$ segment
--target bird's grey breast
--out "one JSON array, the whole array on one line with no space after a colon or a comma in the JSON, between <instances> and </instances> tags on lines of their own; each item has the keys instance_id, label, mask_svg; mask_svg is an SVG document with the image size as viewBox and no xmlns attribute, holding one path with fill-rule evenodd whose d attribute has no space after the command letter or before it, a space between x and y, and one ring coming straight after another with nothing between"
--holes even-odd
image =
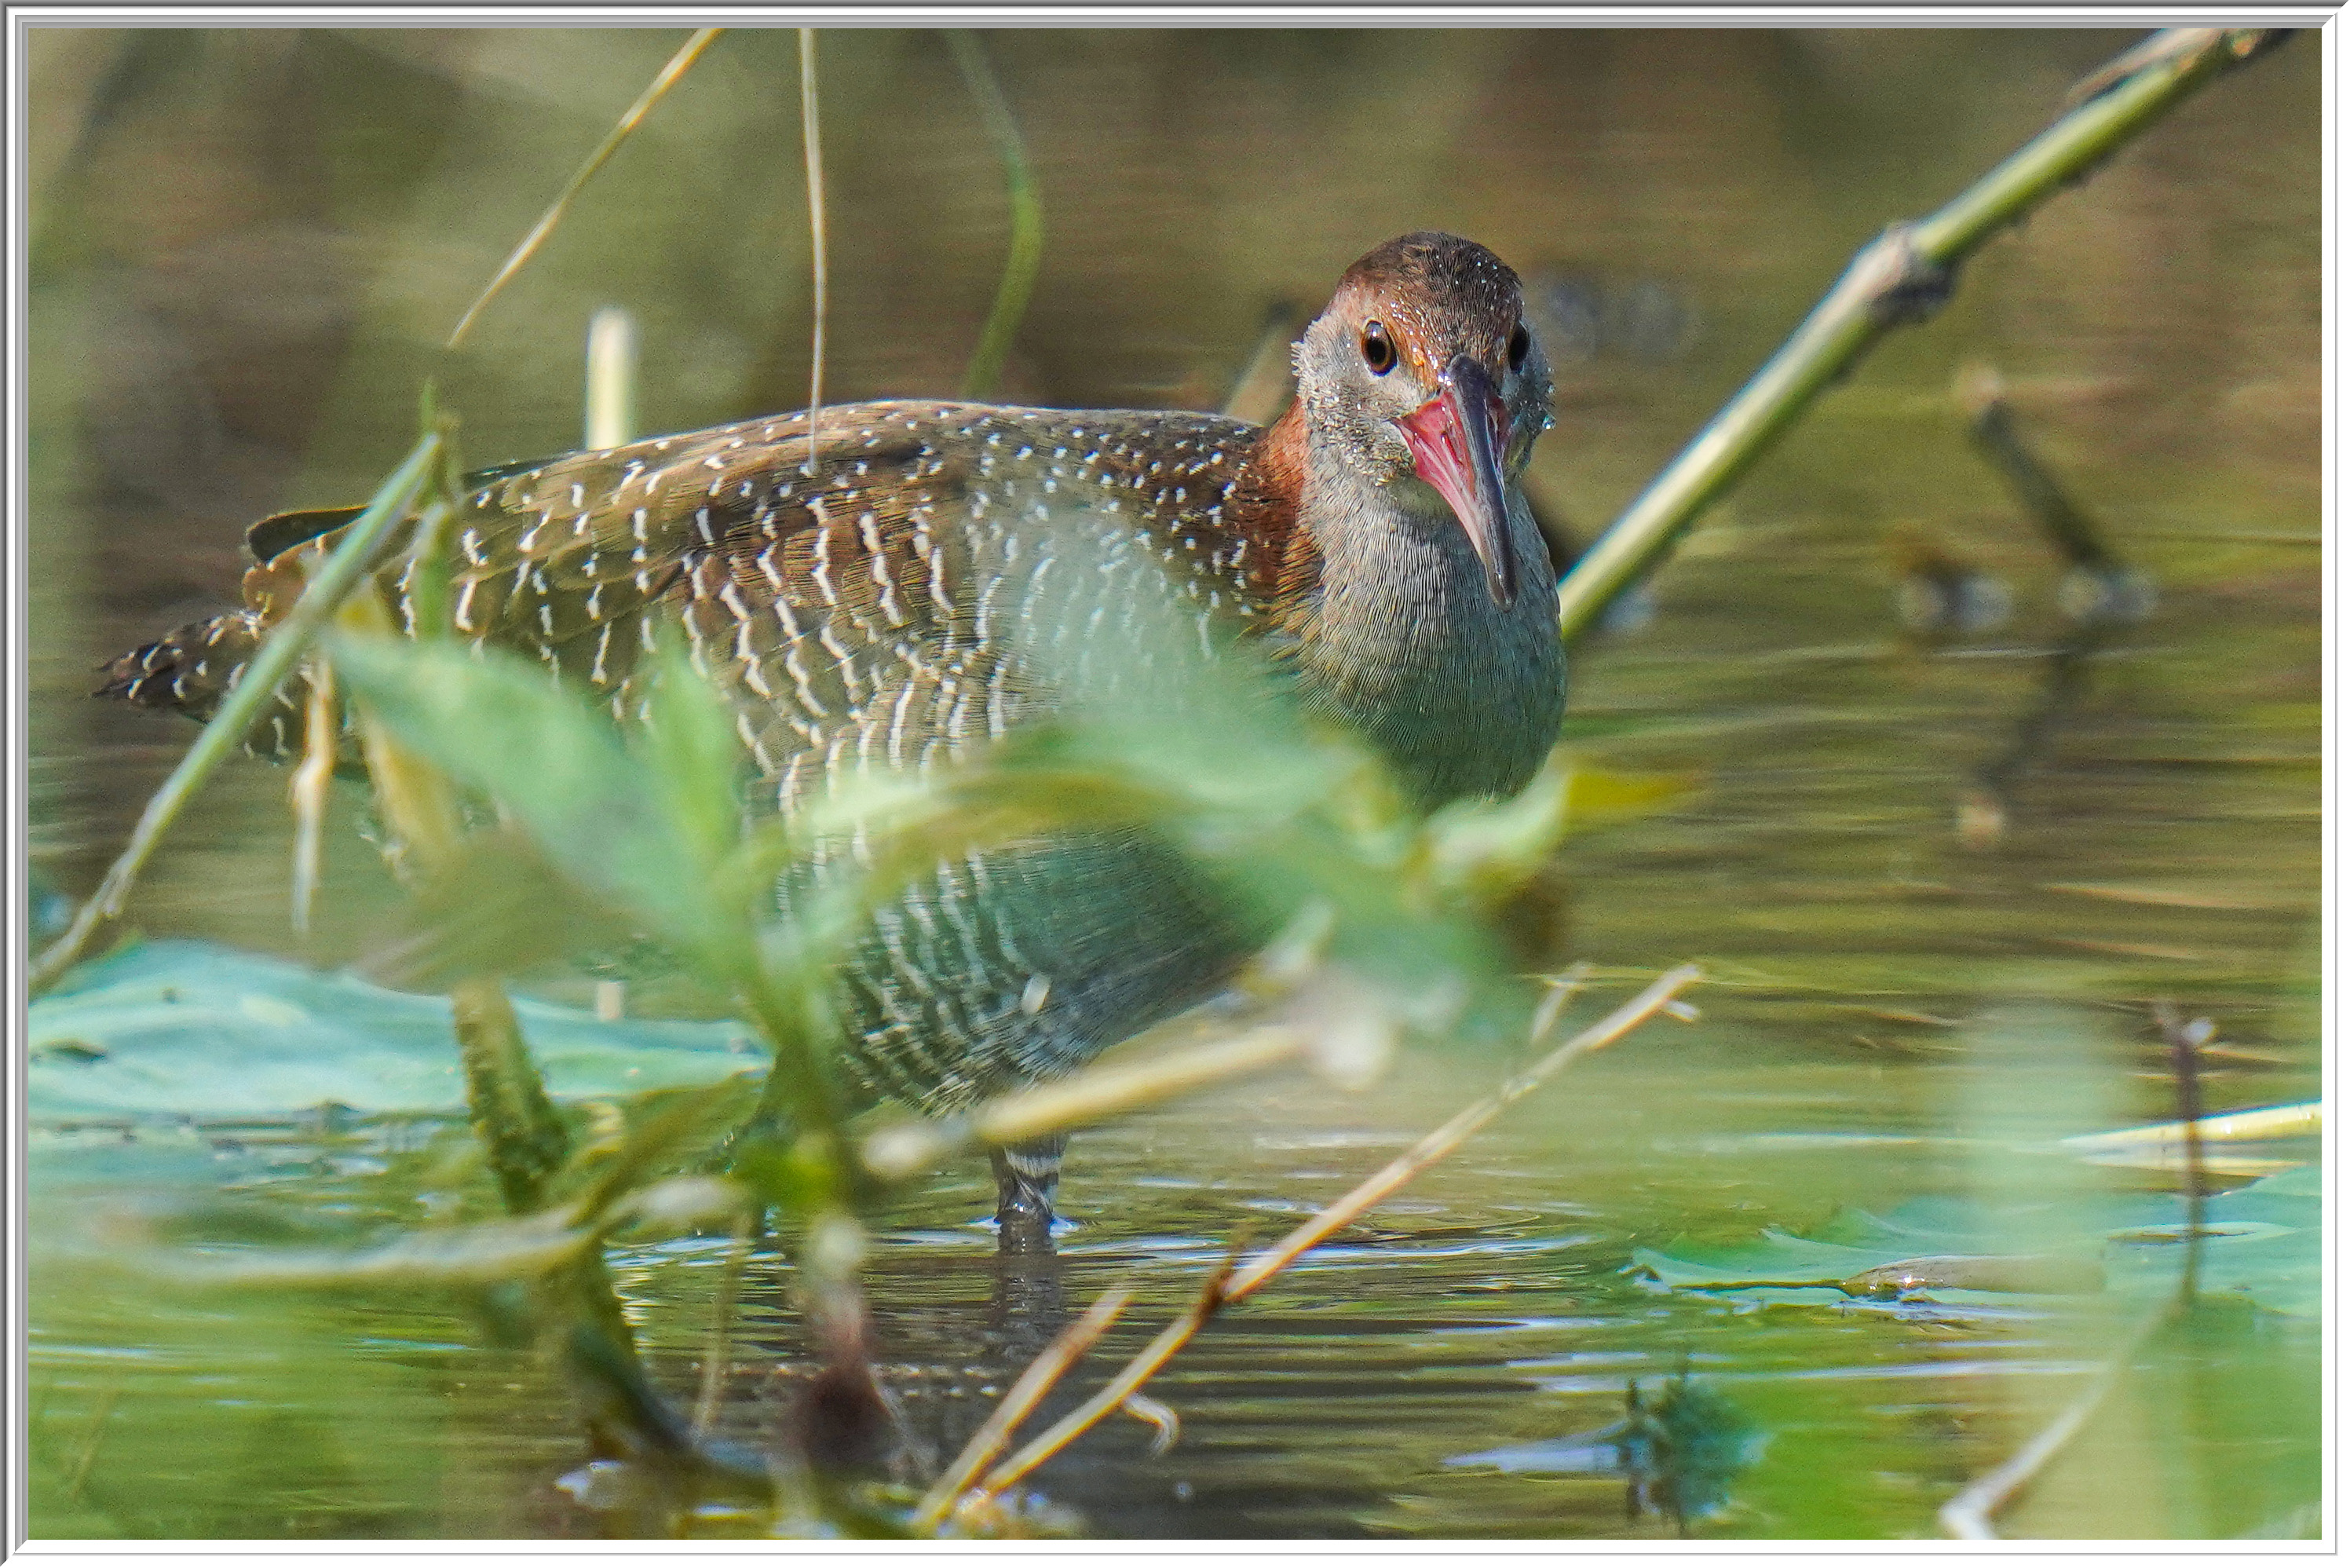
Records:
<instances>
[{"instance_id":1,"label":"bird's grey breast","mask_svg":"<svg viewBox=\"0 0 2350 1568\"><path fill-rule=\"evenodd\" d=\"M1509 489L1510 538L1522 587L1509 607L1495 605L1464 531L1407 511L1388 490L1347 477L1317 489L1309 518L1319 537L1325 573L1304 657L1314 698L1357 727L1393 764L1405 786L1427 807L1466 795L1508 795L1528 783L1555 742L1565 702L1565 659L1556 631L1557 597L1545 547L1520 491Z\"/></svg>"}]
</instances>

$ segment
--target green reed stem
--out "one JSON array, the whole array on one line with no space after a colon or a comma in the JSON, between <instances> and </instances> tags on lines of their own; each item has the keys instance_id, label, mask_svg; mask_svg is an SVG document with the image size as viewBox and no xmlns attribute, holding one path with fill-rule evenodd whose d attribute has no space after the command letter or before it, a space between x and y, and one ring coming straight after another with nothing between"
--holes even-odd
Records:
<instances>
[{"instance_id":1,"label":"green reed stem","mask_svg":"<svg viewBox=\"0 0 2350 1568\"><path fill-rule=\"evenodd\" d=\"M967 368L961 392L967 399L982 399L993 392L1032 296L1040 266L1043 240L1041 193L1017 126L977 36L969 30L949 30L947 37L989 134L1003 163L1012 220L1012 237L1003 274L978 346Z\"/></svg>"},{"instance_id":2,"label":"green reed stem","mask_svg":"<svg viewBox=\"0 0 2350 1568\"><path fill-rule=\"evenodd\" d=\"M408 514L442 451L444 434L437 429L427 432L376 493L286 618L261 644L232 691L173 772L151 798L126 846L90 899L81 907L69 929L32 964L26 979L29 992L46 990L78 960L100 927L119 915L123 901L153 852L192 795L224 758L242 741L263 707L271 701L327 621L371 568L382 541Z\"/></svg>"},{"instance_id":3,"label":"green reed stem","mask_svg":"<svg viewBox=\"0 0 2350 1568\"><path fill-rule=\"evenodd\" d=\"M2107 69L2129 67L1941 209L1912 223L1896 223L1861 250L1834 287L1760 371L1625 512L1560 583L1560 636L1570 643L1588 630L1616 597L1654 566L1712 504L1760 458L1829 385L1842 376L1890 328L1927 319L1954 288L1954 268L1992 236L2084 175L2205 83L2289 36L2282 30L2193 28L2157 33Z\"/></svg>"},{"instance_id":4,"label":"green reed stem","mask_svg":"<svg viewBox=\"0 0 2350 1568\"><path fill-rule=\"evenodd\" d=\"M536 1212L546 1206L549 1185L569 1152L569 1135L528 1052L510 1001L495 979L471 976L452 986L452 1022L465 1082L472 1125L484 1144L507 1213L520 1216Z\"/></svg>"}]
</instances>

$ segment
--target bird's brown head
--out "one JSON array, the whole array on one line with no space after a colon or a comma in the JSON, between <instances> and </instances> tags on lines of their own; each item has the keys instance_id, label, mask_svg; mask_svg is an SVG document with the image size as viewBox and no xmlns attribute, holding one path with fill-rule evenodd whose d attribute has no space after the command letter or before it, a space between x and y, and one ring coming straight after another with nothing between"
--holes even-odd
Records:
<instances>
[{"instance_id":1,"label":"bird's brown head","mask_svg":"<svg viewBox=\"0 0 2350 1568\"><path fill-rule=\"evenodd\" d=\"M1457 521L1478 556L1494 604L1507 609L1518 589L1504 490L1524 470L1534 440L1552 421L1552 389L1548 367L1523 318L1517 275L1484 246L1450 234L1422 231L1391 241L1361 258L1344 275L1328 307L1309 327L1296 352L1300 404L1315 439L1374 483L1388 487L1414 513Z\"/></svg>"}]
</instances>

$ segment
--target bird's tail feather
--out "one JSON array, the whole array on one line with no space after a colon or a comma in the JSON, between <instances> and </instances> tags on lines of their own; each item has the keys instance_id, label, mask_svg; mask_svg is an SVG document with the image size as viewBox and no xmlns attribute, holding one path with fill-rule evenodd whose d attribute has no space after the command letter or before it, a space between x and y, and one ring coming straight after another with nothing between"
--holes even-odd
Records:
<instances>
[{"instance_id":1,"label":"bird's tail feather","mask_svg":"<svg viewBox=\"0 0 2350 1568\"><path fill-rule=\"evenodd\" d=\"M109 663L105 668L106 680L95 695L119 697L141 707L176 711L201 722L208 722L239 680L267 629L262 617L252 610L239 610L186 625ZM280 687L243 740L246 751L277 761L300 755L308 683L296 675Z\"/></svg>"}]
</instances>

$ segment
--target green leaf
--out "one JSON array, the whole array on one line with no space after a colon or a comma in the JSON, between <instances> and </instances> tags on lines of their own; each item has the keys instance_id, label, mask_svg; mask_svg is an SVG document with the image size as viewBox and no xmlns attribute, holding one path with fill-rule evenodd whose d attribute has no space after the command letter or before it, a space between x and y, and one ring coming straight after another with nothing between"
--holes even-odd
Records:
<instances>
[{"instance_id":1,"label":"green leaf","mask_svg":"<svg viewBox=\"0 0 2350 1568\"><path fill-rule=\"evenodd\" d=\"M671 808L671 785L623 745L615 727L533 661L501 650L342 635L328 643L337 673L400 742L467 787L492 795L521 820L566 875L645 919L660 937L690 954L707 957L741 929L741 915L723 909L708 894L707 826L680 820Z\"/></svg>"},{"instance_id":2,"label":"green leaf","mask_svg":"<svg viewBox=\"0 0 2350 1568\"><path fill-rule=\"evenodd\" d=\"M446 998L387 990L345 973L322 973L288 961L204 943L158 940L127 948L76 971L68 985L34 1002L29 1011L28 1113L36 1127L83 1123L290 1122L325 1104L367 1114L459 1114L465 1103ZM520 997L514 1004L554 1096L568 1101L716 1083L764 1067L766 1057L742 1023L632 1019L607 1023L588 1012Z\"/></svg>"},{"instance_id":3,"label":"green leaf","mask_svg":"<svg viewBox=\"0 0 2350 1568\"><path fill-rule=\"evenodd\" d=\"M1642 817L1690 794L1701 786L1702 779L1695 774L1621 774L1578 767L1572 770L1567 794L1568 831Z\"/></svg>"},{"instance_id":4,"label":"green leaf","mask_svg":"<svg viewBox=\"0 0 2350 1568\"><path fill-rule=\"evenodd\" d=\"M1591 826L1628 820L1659 809L1694 791L1699 781L1692 775L1611 774L1582 766L1563 749L1554 752L1536 778L1518 795L1503 802L1467 801L1446 807L1430 820L1427 831L1431 863L1439 883L1490 906L1529 880L1548 862L1566 836Z\"/></svg>"},{"instance_id":5,"label":"green leaf","mask_svg":"<svg viewBox=\"0 0 2350 1568\"><path fill-rule=\"evenodd\" d=\"M696 880L705 883L735 847L743 832L742 779L745 758L731 710L694 666L673 629L661 639L645 705L643 725L635 733L634 752L649 768L661 808L685 841Z\"/></svg>"},{"instance_id":6,"label":"green leaf","mask_svg":"<svg viewBox=\"0 0 2350 1568\"><path fill-rule=\"evenodd\" d=\"M548 962L628 947L639 923L580 888L553 864L533 837L515 827L501 825L465 836L450 863L431 867L399 916L400 930L392 941L365 956L359 967L369 979L406 989L442 990L468 976L521 974Z\"/></svg>"}]
</instances>

